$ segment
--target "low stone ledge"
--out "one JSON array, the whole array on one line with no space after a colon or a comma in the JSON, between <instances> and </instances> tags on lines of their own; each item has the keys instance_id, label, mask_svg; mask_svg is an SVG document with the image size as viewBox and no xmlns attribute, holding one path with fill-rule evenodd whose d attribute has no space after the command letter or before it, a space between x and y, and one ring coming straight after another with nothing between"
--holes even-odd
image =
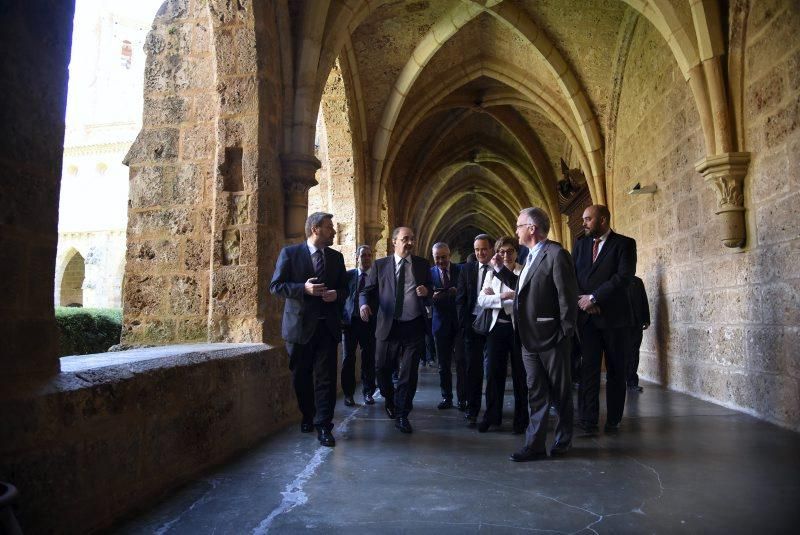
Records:
<instances>
[{"instance_id":1,"label":"low stone ledge","mask_svg":"<svg viewBox=\"0 0 800 535\"><path fill-rule=\"evenodd\" d=\"M6 394L0 404L0 480L12 482L20 491L18 515L24 532L81 533L107 527L117 518L143 505L202 471L247 448L298 418L284 347L272 347L262 344L196 344L130 350L109 354L62 358L62 374L24 394Z\"/></svg>"}]
</instances>

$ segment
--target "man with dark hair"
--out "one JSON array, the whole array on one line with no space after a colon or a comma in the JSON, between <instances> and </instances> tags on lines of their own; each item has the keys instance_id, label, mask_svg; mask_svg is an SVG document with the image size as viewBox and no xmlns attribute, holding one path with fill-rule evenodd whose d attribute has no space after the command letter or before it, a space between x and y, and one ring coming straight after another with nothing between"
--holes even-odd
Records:
<instances>
[{"instance_id":1,"label":"man with dark hair","mask_svg":"<svg viewBox=\"0 0 800 535\"><path fill-rule=\"evenodd\" d=\"M476 316L475 311L478 295L482 288L485 280L492 268L490 263L493 253L493 240L488 234L480 234L475 237L473 244L476 261L464 264L459 275L456 298L456 306L459 325L463 331L466 366L466 412L465 416L468 422L468 427L477 427L477 418L480 411L483 390L484 368L484 354L486 342L486 336L475 332L472 326Z\"/></svg>"},{"instance_id":2,"label":"man with dark hair","mask_svg":"<svg viewBox=\"0 0 800 535\"><path fill-rule=\"evenodd\" d=\"M375 391L375 321L373 317L367 323L361 320L359 308L359 294L366 284L367 274L372 265L372 249L367 245L360 245L356 251L356 257L357 267L347 272L347 296L344 302L342 317L343 360L341 374L341 385L344 395L344 402L346 406L354 406L356 349L359 345L361 349L361 369L362 391L365 404L374 404L373 395Z\"/></svg>"},{"instance_id":3,"label":"man with dark hair","mask_svg":"<svg viewBox=\"0 0 800 535\"><path fill-rule=\"evenodd\" d=\"M580 309L578 321L582 352L582 362L579 392L579 426L587 434L594 434L598 431L599 411L599 395L602 358L605 354L607 374L606 396L607 408L606 432L617 432L622 418L626 394L625 361L630 349L630 330L634 325L628 288L635 275L636 267L636 244L633 239L613 232L610 227L610 213L607 207L593 204L583 211L583 225L586 235L575 243L574 259L579 288L578 305Z\"/></svg>"},{"instance_id":4,"label":"man with dark hair","mask_svg":"<svg viewBox=\"0 0 800 535\"><path fill-rule=\"evenodd\" d=\"M407 227L398 227L392 232L393 255L377 260L369 272L365 286L360 294L360 311L362 320L367 322L373 314L377 314L376 333L376 373L379 387L386 403L385 408L387 415L395 420L395 425L402 433L411 433L412 429L408 417L413 407L413 400L417 387L419 359L425 350L426 310L432 290L431 277L428 262L423 258L412 255L415 244L414 230ZM396 391L392 381L392 370L398 367L398 379ZM369 304L373 299L377 300L377 311Z\"/></svg>"},{"instance_id":5,"label":"man with dark hair","mask_svg":"<svg viewBox=\"0 0 800 535\"><path fill-rule=\"evenodd\" d=\"M438 242L432 246L432 254L435 264L431 269L431 273L434 289L432 300L432 331L439 363L439 375L442 400L438 405L439 410L453 407L453 385L451 368L455 348L459 333L455 299L457 291L457 282L461 267L450 261L450 248L445 242ZM463 393L464 369L457 361L456 385L459 396Z\"/></svg>"},{"instance_id":6,"label":"man with dark hair","mask_svg":"<svg viewBox=\"0 0 800 535\"><path fill-rule=\"evenodd\" d=\"M576 328L577 312L577 285L570 255L560 244L546 239L550 229L550 218L541 208L531 207L521 211L518 217L516 231L519 242L529 248L526 263L518 277L503 264L499 256L494 259L497 275L507 286L516 288L513 306L514 323L520 340L523 363L526 371L530 417L524 446L509 457L514 462L532 461L547 457L545 444L548 420L548 405L554 406L558 418L555 428L555 440L549 455L562 455L571 448L573 415L570 368L571 341Z\"/></svg>"},{"instance_id":7,"label":"man with dark hair","mask_svg":"<svg viewBox=\"0 0 800 535\"><path fill-rule=\"evenodd\" d=\"M317 212L309 216L306 222L306 242L284 247L279 256L270 286L271 293L286 299L281 330L289 356L289 365L300 411L302 415L301 432L311 432L316 426L319 442L324 446L335 447L335 440L331 432L336 395L337 347L341 331L340 312L345 290L345 268L342 254L330 248L336 233L332 221L332 214Z\"/></svg>"}]
</instances>

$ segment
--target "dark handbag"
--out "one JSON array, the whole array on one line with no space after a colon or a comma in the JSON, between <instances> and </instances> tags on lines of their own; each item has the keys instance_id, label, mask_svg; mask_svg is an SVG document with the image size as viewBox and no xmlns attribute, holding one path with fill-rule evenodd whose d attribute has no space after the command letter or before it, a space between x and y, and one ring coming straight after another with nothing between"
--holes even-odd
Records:
<instances>
[{"instance_id":1,"label":"dark handbag","mask_svg":"<svg viewBox=\"0 0 800 535\"><path fill-rule=\"evenodd\" d=\"M493 309L489 308L476 307L476 317L472 325L473 330L477 333L483 335L488 335L491 329L493 317Z\"/></svg>"}]
</instances>

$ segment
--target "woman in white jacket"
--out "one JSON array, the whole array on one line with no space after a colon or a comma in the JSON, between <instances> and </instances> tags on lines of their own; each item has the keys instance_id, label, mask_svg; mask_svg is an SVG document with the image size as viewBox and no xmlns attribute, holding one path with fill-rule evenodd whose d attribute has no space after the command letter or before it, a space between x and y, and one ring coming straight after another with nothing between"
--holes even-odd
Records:
<instances>
[{"instance_id":1,"label":"woman in white jacket","mask_svg":"<svg viewBox=\"0 0 800 535\"><path fill-rule=\"evenodd\" d=\"M525 432L529 421L526 380L526 373L522 362L520 344L514 332L513 317L514 288L510 288L502 283L499 278L489 275L485 280L477 301L479 305L485 309L492 309L492 321L486 344L487 371L486 406L483 419L478 426L478 432L486 432L492 425L501 426L508 358L511 357L512 379L515 402L513 429L514 434L521 434ZM505 236L497 240L494 250L502 256L505 266L518 277L524 267L516 263L518 246L516 238Z\"/></svg>"}]
</instances>

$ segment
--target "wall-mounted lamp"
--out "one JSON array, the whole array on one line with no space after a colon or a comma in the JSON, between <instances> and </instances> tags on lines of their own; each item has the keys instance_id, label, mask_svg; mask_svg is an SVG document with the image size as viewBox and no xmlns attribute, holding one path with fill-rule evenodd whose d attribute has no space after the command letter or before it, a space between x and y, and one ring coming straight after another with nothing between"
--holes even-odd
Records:
<instances>
[{"instance_id":1,"label":"wall-mounted lamp","mask_svg":"<svg viewBox=\"0 0 800 535\"><path fill-rule=\"evenodd\" d=\"M640 194L654 194L657 190L657 185L642 186L638 182L627 192L629 195Z\"/></svg>"}]
</instances>

